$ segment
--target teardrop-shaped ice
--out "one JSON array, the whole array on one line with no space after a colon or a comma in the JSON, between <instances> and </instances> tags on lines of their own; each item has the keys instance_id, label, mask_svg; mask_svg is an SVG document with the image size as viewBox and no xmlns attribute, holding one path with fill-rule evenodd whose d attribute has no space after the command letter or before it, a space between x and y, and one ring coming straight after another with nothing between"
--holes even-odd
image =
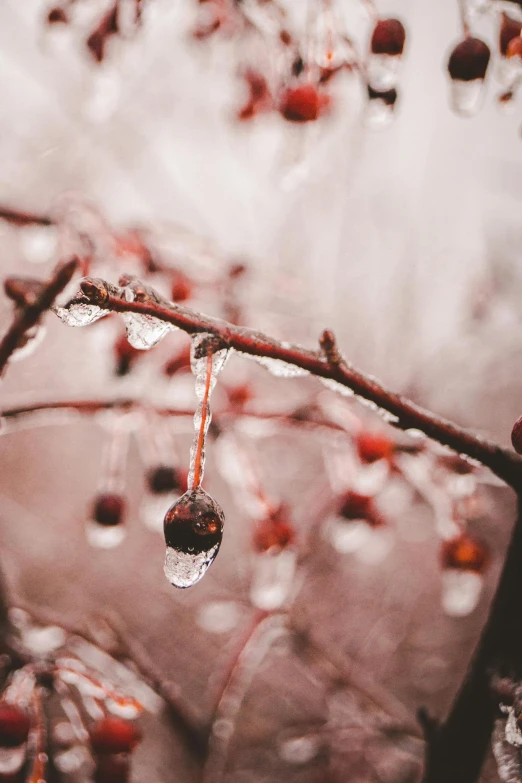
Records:
<instances>
[{"instance_id":1,"label":"teardrop-shaped ice","mask_svg":"<svg viewBox=\"0 0 522 783\"><path fill-rule=\"evenodd\" d=\"M139 350L148 350L153 347L169 332L178 327L147 314L128 312L121 314L126 326L127 339L131 346ZM158 295L156 291L135 278L129 277L124 277L119 280L125 286L123 295L126 301L156 304L167 308L170 304Z\"/></svg>"},{"instance_id":2,"label":"teardrop-shaped ice","mask_svg":"<svg viewBox=\"0 0 522 783\"><path fill-rule=\"evenodd\" d=\"M454 617L462 617L468 615L477 607L481 594L484 582L483 576L479 573L475 571L450 568L442 571L442 608L447 615Z\"/></svg>"},{"instance_id":3,"label":"teardrop-shaped ice","mask_svg":"<svg viewBox=\"0 0 522 783\"><path fill-rule=\"evenodd\" d=\"M474 79L469 81L454 79L450 84L450 101L453 111L463 117L468 117L472 116L478 112L482 106L484 95L484 79Z\"/></svg>"},{"instance_id":4,"label":"teardrop-shaped ice","mask_svg":"<svg viewBox=\"0 0 522 783\"><path fill-rule=\"evenodd\" d=\"M223 511L208 493L199 487L188 491L167 511L164 522L164 532L167 548L164 569L165 575L172 585L181 588L189 587L197 583L203 576L214 560L221 545L224 521Z\"/></svg>"},{"instance_id":5,"label":"teardrop-shaped ice","mask_svg":"<svg viewBox=\"0 0 522 783\"><path fill-rule=\"evenodd\" d=\"M78 300L74 299L64 307L55 307L54 312L60 319L64 323L69 326L77 327L86 326L109 314L109 311L98 306L84 301L80 297Z\"/></svg>"}]
</instances>

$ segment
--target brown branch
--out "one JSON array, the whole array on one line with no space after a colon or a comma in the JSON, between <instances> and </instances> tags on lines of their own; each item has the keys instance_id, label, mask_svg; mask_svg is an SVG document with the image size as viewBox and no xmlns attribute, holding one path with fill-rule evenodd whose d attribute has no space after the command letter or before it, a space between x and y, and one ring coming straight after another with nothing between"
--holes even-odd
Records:
<instances>
[{"instance_id":1,"label":"brown branch","mask_svg":"<svg viewBox=\"0 0 522 783\"><path fill-rule=\"evenodd\" d=\"M101 280L87 278L81 285L83 300L114 312L130 312L151 316L174 325L190 334L207 332L218 336L228 345L238 351L251 356L281 361L300 368L317 377L334 381L385 411L392 417L391 424L403 430L413 429L419 430L439 443L480 462L511 486L515 487L522 479L522 457L418 406L406 398L389 390L374 378L357 370L340 355L331 332L325 332L322 337L323 352L312 351L303 347L278 341L262 333L215 318L198 313L188 308L162 301L161 305L150 300L128 302L116 295L113 287Z\"/></svg>"},{"instance_id":2,"label":"brown branch","mask_svg":"<svg viewBox=\"0 0 522 783\"><path fill-rule=\"evenodd\" d=\"M22 227L20 226L32 225L49 226L54 225L54 220L49 216L42 214L31 213L12 209L4 206L0 206L0 219L4 220L12 225Z\"/></svg>"},{"instance_id":3,"label":"brown branch","mask_svg":"<svg viewBox=\"0 0 522 783\"><path fill-rule=\"evenodd\" d=\"M48 282L44 283L33 301L26 306L19 309L10 327L0 342L0 374L4 371L8 360L17 348L25 333L38 324L43 313L49 309L58 295L63 291L73 277L78 265L77 259L73 259L57 268L55 272Z\"/></svg>"}]
</instances>

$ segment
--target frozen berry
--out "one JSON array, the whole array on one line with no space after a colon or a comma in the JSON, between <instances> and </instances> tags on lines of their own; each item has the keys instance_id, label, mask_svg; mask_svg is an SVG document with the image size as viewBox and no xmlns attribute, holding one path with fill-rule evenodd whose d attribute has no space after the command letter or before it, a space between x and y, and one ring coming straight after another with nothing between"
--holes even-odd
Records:
<instances>
[{"instance_id":1,"label":"frozen berry","mask_svg":"<svg viewBox=\"0 0 522 783\"><path fill-rule=\"evenodd\" d=\"M325 103L326 96L321 95L317 88L312 84L302 84L295 87L287 89L283 95L280 106L280 112L285 119L292 122L305 122L314 121L318 118Z\"/></svg>"},{"instance_id":2,"label":"frozen berry","mask_svg":"<svg viewBox=\"0 0 522 783\"><path fill-rule=\"evenodd\" d=\"M522 415L515 423L512 430L511 437L512 444L514 448L517 453L522 454Z\"/></svg>"},{"instance_id":3,"label":"frozen berry","mask_svg":"<svg viewBox=\"0 0 522 783\"><path fill-rule=\"evenodd\" d=\"M441 551L441 560L443 568L473 571L480 573L484 570L487 564L488 556L487 549L483 544L466 533L462 534L454 538L443 543Z\"/></svg>"},{"instance_id":4,"label":"frozen berry","mask_svg":"<svg viewBox=\"0 0 522 783\"><path fill-rule=\"evenodd\" d=\"M462 81L472 81L478 79L484 79L486 74L490 58L490 50L486 43L477 38L469 37L463 40L453 49L448 62L448 71L452 79Z\"/></svg>"},{"instance_id":5,"label":"frozen berry","mask_svg":"<svg viewBox=\"0 0 522 783\"><path fill-rule=\"evenodd\" d=\"M289 519L287 510L285 506L281 505L277 510L259 523L255 531L253 544L256 551L262 553L274 548L281 549L285 548L293 542L295 537L295 533L294 528Z\"/></svg>"},{"instance_id":6,"label":"frozen berry","mask_svg":"<svg viewBox=\"0 0 522 783\"><path fill-rule=\"evenodd\" d=\"M373 31L370 46L372 54L395 56L400 56L403 52L405 41L405 29L402 23L396 19L384 19L378 21Z\"/></svg>"},{"instance_id":7,"label":"frozen berry","mask_svg":"<svg viewBox=\"0 0 522 783\"><path fill-rule=\"evenodd\" d=\"M501 54L505 56L507 53L508 46L512 39L519 37L522 29L522 23L516 21L503 12L499 35L499 49Z\"/></svg>"},{"instance_id":8,"label":"frozen berry","mask_svg":"<svg viewBox=\"0 0 522 783\"><path fill-rule=\"evenodd\" d=\"M28 714L22 709L16 705L4 701L0 701L0 747L5 748L10 748L15 747L27 741L30 728L30 720Z\"/></svg>"},{"instance_id":9,"label":"frozen berry","mask_svg":"<svg viewBox=\"0 0 522 783\"><path fill-rule=\"evenodd\" d=\"M169 510L164 521L164 533L167 546L180 552L195 554L209 551L221 543L223 530L224 517L222 511L216 502L202 488L187 491Z\"/></svg>"},{"instance_id":10,"label":"frozen berry","mask_svg":"<svg viewBox=\"0 0 522 783\"><path fill-rule=\"evenodd\" d=\"M122 496L114 493L103 493L96 498L94 504L93 517L96 522L101 525L110 527L119 525L123 520L125 509L125 501Z\"/></svg>"},{"instance_id":11,"label":"frozen berry","mask_svg":"<svg viewBox=\"0 0 522 783\"><path fill-rule=\"evenodd\" d=\"M507 49L506 56L511 59L515 57L522 58L522 37L518 36L512 39L509 43Z\"/></svg>"},{"instance_id":12,"label":"frozen berry","mask_svg":"<svg viewBox=\"0 0 522 783\"><path fill-rule=\"evenodd\" d=\"M107 716L95 722L89 729L90 743L94 752L98 754L110 754L131 753L141 740L141 732L136 725L125 719L113 716Z\"/></svg>"},{"instance_id":13,"label":"frozen berry","mask_svg":"<svg viewBox=\"0 0 522 783\"><path fill-rule=\"evenodd\" d=\"M395 448L394 442L384 435L376 433L366 432L361 432L356 439L356 446L359 459L364 463L372 463L382 459L390 459L393 455Z\"/></svg>"},{"instance_id":14,"label":"frozen berry","mask_svg":"<svg viewBox=\"0 0 522 783\"><path fill-rule=\"evenodd\" d=\"M183 479L178 469L173 466L165 465L160 465L148 471L147 482L150 492L154 494L165 494L181 490Z\"/></svg>"}]
</instances>

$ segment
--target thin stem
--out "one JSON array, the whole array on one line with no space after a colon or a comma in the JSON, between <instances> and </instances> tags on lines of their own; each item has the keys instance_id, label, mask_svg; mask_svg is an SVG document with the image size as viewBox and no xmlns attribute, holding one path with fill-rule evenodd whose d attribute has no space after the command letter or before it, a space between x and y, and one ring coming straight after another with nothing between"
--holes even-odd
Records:
<instances>
[{"instance_id":1,"label":"thin stem","mask_svg":"<svg viewBox=\"0 0 522 783\"><path fill-rule=\"evenodd\" d=\"M38 323L43 313L49 309L58 295L63 291L73 277L78 265L77 258L59 266L49 281L43 284L41 289L33 302L22 308L18 311L10 327L0 342L0 374L4 371L9 359L17 348L23 335Z\"/></svg>"},{"instance_id":2,"label":"thin stem","mask_svg":"<svg viewBox=\"0 0 522 783\"><path fill-rule=\"evenodd\" d=\"M198 313L188 308L171 304L167 305L150 302L128 302L112 294L104 281L88 279L81 284L85 300L114 312L131 312L149 315L174 325L191 334L206 332L218 336L228 345L238 351L249 355L279 360L303 369L317 377L335 381L391 415L391 424L403 430L413 429L419 430L434 440L482 463L510 486L515 487L522 481L522 457L418 406L406 398L389 390L373 377L366 375L349 364L338 352L331 332L325 331L321 338L322 352L312 351L301 346L280 342L262 333Z\"/></svg>"},{"instance_id":3,"label":"thin stem","mask_svg":"<svg viewBox=\"0 0 522 783\"><path fill-rule=\"evenodd\" d=\"M48 215L25 212L13 209L0 205L0 218L13 225L18 226L34 225L47 226L54 225L55 221Z\"/></svg>"},{"instance_id":4,"label":"thin stem","mask_svg":"<svg viewBox=\"0 0 522 783\"><path fill-rule=\"evenodd\" d=\"M470 25L469 25L467 9L466 4L466 0L458 0L460 19L463 33L466 38L469 38L471 35Z\"/></svg>"},{"instance_id":5,"label":"thin stem","mask_svg":"<svg viewBox=\"0 0 522 783\"><path fill-rule=\"evenodd\" d=\"M195 458L194 467L194 475L192 488L196 489L200 487L202 479L202 458L206 434L206 424L209 413L209 400L212 377L213 363L213 357L212 350L209 348L207 356L206 373L206 377L204 395L201 405L202 412L200 425L198 434Z\"/></svg>"}]
</instances>

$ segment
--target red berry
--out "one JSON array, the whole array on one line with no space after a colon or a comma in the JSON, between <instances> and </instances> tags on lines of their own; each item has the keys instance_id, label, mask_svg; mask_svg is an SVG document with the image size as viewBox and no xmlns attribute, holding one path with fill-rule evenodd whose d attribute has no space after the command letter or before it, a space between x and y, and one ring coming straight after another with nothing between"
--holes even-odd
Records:
<instances>
[{"instance_id":1,"label":"red berry","mask_svg":"<svg viewBox=\"0 0 522 783\"><path fill-rule=\"evenodd\" d=\"M515 57L522 58L522 39L519 35L510 41L508 45L506 54L508 58L513 58Z\"/></svg>"},{"instance_id":2,"label":"red berry","mask_svg":"<svg viewBox=\"0 0 522 783\"><path fill-rule=\"evenodd\" d=\"M181 273L176 273L172 281L171 296L173 302L183 302L189 299L192 295L192 285L190 280L186 276Z\"/></svg>"},{"instance_id":3,"label":"red berry","mask_svg":"<svg viewBox=\"0 0 522 783\"><path fill-rule=\"evenodd\" d=\"M180 473L175 467L166 465L161 465L150 470L147 476L147 481L150 492L154 494L164 494L176 491L181 490L183 483L183 478Z\"/></svg>"},{"instance_id":4,"label":"red berry","mask_svg":"<svg viewBox=\"0 0 522 783\"><path fill-rule=\"evenodd\" d=\"M356 445L359 458L363 463L372 463L381 459L390 459L393 455L395 448L395 444L387 437L381 434L368 432L361 432L356 439Z\"/></svg>"},{"instance_id":5,"label":"red berry","mask_svg":"<svg viewBox=\"0 0 522 783\"><path fill-rule=\"evenodd\" d=\"M499 35L499 49L501 54L505 56L506 55L508 46L511 40L519 36L522 29L522 24L516 20L513 19L503 12Z\"/></svg>"},{"instance_id":6,"label":"red berry","mask_svg":"<svg viewBox=\"0 0 522 783\"><path fill-rule=\"evenodd\" d=\"M350 491L345 494L342 500L342 504L338 513L346 519L350 520L357 519L366 519L372 516L374 512L373 505L373 501L372 497Z\"/></svg>"},{"instance_id":7,"label":"red berry","mask_svg":"<svg viewBox=\"0 0 522 783\"><path fill-rule=\"evenodd\" d=\"M384 19L378 21L373 31L370 46L372 54L380 54L392 56L400 56L403 52L405 41L405 29L402 23L396 19Z\"/></svg>"},{"instance_id":8,"label":"red berry","mask_svg":"<svg viewBox=\"0 0 522 783\"><path fill-rule=\"evenodd\" d=\"M50 25L62 23L68 23L69 19L64 9L59 7L55 7L48 12L47 19L47 23Z\"/></svg>"},{"instance_id":9,"label":"red berry","mask_svg":"<svg viewBox=\"0 0 522 783\"><path fill-rule=\"evenodd\" d=\"M512 430L511 437L512 444L514 448L517 453L522 454L522 415L515 423Z\"/></svg>"},{"instance_id":10,"label":"red berry","mask_svg":"<svg viewBox=\"0 0 522 783\"><path fill-rule=\"evenodd\" d=\"M322 96L313 84L302 84L295 87L287 89L282 98L280 106L280 112L286 120L294 122L306 122L316 120L319 116L322 108L325 104L325 100L326 96Z\"/></svg>"},{"instance_id":11,"label":"red berry","mask_svg":"<svg viewBox=\"0 0 522 783\"><path fill-rule=\"evenodd\" d=\"M8 703L4 701L0 701L0 748L10 748L15 747L27 741L30 728L30 720L28 714L22 709L16 705Z\"/></svg>"},{"instance_id":12,"label":"red berry","mask_svg":"<svg viewBox=\"0 0 522 783\"><path fill-rule=\"evenodd\" d=\"M253 395L252 387L248 384L241 384L227 389L227 393L231 406L235 408L241 408L252 399Z\"/></svg>"},{"instance_id":13,"label":"red berry","mask_svg":"<svg viewBox=\"0 0 522 783\"><path fill-rule=\"evenodd\" d=\"M131 370L136 359L143 355L143 352L133 347L129 342L125 333L123 333L117 340L114 346L114 350L116 359L116 366L115 371L117 376L122 377L128 374Z\"/></svg>"},{"instance_id":14,"label":"red berry","mask_svg":"<svg viewBox=\"0 0 522 783\"><path fill-rule=\"evenodd\" d=\"M107 754L100 756L97 760L94 776L94 783L128 783L130 776L130 762L127 756Z\"/></svg>"},{"instance_id":15,"label":"red berry","mask_svg":"<svg viewBox=\"0 0 522 783\"><path fill-rule=\"evenodd\" d=\"M273 548L282 549L290 545L295 540L295 531L288 517L288 512L285 506L281 505L277 510L259 523L254 533L254 539L253 544L256 551L260 553L264 553Z\"/></svg>"},{"instance_id":16,"label":"red berry","mask_svg":"<svg viewBox=\"0 0 522 783\"><path fill-rule=\"evenodd\" d=\"M488 556L487 550L484 544L473 538L468 533L463 533L458 536L442 544L441 553L441 560L443 568L473 571L479 573L483 572L487 564Z\"/></svg>"},{"instance_id":17,"label":"red berry","mask_svg":"<svg viewBox=\"0 0 522 783\"><path fill-rule=\"evenodd\" d=\"M141 732L137 726L129 721L115 716L107 716L93 723L89 730L90 741L93 751L98 754L109 754L130 753L135 748L142 738Z\"/></svg>"},{"instance_id":18,"label":"red berry","mask_svg":"<svg viewBox=\"0 0 522 783\"><path fill-rule=\"evenodd\" d=\"M102 493L95 500L93 512L93 518L99 524L105 526L115 526L120 524L123 520L125 509L125 501L122 496L114 493Z\"/></svg>"},{"instance_id":19,"label":"red berry","mask_svg":"<svg viewBox=\"0 0 522 783\"><path fill-rule=\"evenodd\" d=\"M463 81L472 81L478 79L484 79L486 74L490 58L490 50L486 43L476 38L468 37L462 41L453 49L448 62L448 71L452 79Z\"/></svg>"},{"instance_id":20,"label":"red berry","mask_svg":"<svg viewBox=\"0 0 522 783\"><path fill-rule=\"evenodd\" d=\"M178 501L173 504L166 514L164 522L164 533L167 546L181 553L199 554L210 551L221 544L224 520L223 512L216 502L202 488L187 491Z\"/></svg>"}]
</instances>

